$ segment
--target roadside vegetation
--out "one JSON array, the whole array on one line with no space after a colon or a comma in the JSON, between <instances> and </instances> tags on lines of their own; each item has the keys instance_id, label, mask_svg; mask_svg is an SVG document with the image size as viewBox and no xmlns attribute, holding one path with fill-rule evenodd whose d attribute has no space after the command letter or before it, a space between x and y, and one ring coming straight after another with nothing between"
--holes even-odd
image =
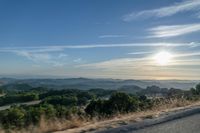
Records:
<instances>
[{"instance_id":1,"label":"roadside vegetation","mask_svg":"<svg viewBox=\"0 0 200 133\"><path fill-rule=\"evenodd\" d=\"M62 90L50 90L41 87L37 88L32 88L28 90L18 90L13 91L2 88L0 92L6 94L0 98L0 106L7 105L13 105L8 109L0 111L0 125L2 129L2 132L28 132L27 130L34 132L47 132L51 131L60 130L77 127L86 122L95 120L101 120L108 119L120 114L121 115L136 112L151 110L155 108L163 107L164 105L183 106L187 103L198 101L200 97L200 83L196 87L186 91L178 89L162 89L158 87L154 86L148 87L139 92L131 93L123 90L123 92L116 90L93 89L89 90L68 89ZM16 105L15 103L25 102L30 101L34 101L39 99L41 102L35 105Z\"/></svg>"}]
</instances>

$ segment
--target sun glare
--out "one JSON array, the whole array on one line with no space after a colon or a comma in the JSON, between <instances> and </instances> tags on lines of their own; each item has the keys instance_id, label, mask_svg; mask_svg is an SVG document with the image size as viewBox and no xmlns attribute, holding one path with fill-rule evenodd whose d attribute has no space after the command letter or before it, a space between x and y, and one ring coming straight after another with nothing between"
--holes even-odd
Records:
<instances>
[{"instance_id":1,"label":"sun glare","mask_svg":"<svg viewBox=\"0 0 200 133\"><path fill-rule=\"evenodd\" d=\"M165 65L169 65L170 62L172 58L172 54L168 52L164 51L157 53L154 57L154 59L158 65L165 66Z\"/></svg>"}]
</instances>

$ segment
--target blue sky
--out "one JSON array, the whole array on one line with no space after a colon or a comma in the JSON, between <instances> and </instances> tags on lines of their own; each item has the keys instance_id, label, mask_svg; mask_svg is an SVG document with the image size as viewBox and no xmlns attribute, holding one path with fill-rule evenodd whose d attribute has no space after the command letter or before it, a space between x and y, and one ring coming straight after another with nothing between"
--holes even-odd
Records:
<instances>
[{"instance_id":1,"label":"blue sky","mask_svg":"<svg viewBox=\"0 0 200 133\"><path fill-rule=\"evenodd\" d=\"M199 79L200 65L200 44L199 40L200 28L200 0L154 0L150 2L146 0L65 0L28 0L0 0L0 61L1 59L0 72L0 76L37 77L81 77L102 78L137 79ZM155 56L162 51L169 53L172 57L169 63L161 65L156 62Z\"/></svg>"}]
</instances>

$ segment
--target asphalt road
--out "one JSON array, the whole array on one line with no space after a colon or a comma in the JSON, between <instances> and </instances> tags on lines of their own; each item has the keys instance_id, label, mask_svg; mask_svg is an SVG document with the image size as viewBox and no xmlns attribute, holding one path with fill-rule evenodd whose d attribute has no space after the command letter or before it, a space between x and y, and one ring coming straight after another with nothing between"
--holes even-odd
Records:
<instances>
[{"instance_id":1,"label":"asphalt road","mask_svg":"<svg viewBox=\"0 0 200 133\"><path fill-rule=\"evenodd\" d=\"M141 129L134 131L129 131L126 133L200 133L200 114L196 114L196 115L189 116L179 119L178 119L164 123L159 124L144 128L145 129Z\"/></svg>"},{"instance_id":2,"label":"asphalt road","mask_svg":"<svg viewBox=\"0 0 200 133\"><path fill-rule=\"evenodd\" d=\"M134 123L129 125L122 126L117 128L109 129L98 132L96 133L200 133L200 107L195 107L195 108L174 112L167 114L155 119L148 119L138 123Z\"/></svg>"},{"instance_id":3,"label":"asphalt road","mask_svg":"<svg viewBox=\"0 0 200 133\"><path fill-rule=\"evenodd\" d=\"M41 101L42 100L36 100L38 101L33 101L20 103L13 103L12 105L14 104L17 105L28 105L26 106L31 105L39 104ZM4 106L0 106L0 111L8 109L12 106L11 105L6 105Z\"/></svg>"}]
</instances>

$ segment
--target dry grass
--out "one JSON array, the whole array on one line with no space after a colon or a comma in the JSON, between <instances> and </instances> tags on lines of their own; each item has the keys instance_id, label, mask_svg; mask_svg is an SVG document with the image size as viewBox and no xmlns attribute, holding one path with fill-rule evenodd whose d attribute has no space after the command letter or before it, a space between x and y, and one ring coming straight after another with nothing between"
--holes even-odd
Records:
<instances>
[{"instance_id":1,"label":"dry grass","mask_svg":"<svg viewBox=\"0 0 200 133\"><path fill-rule=\"evenodd\" d=\"M32 125L28 126L28 127L23 129L7 130L6 131L2 129L0 129L0 133L49 133L51 132L64 130L74 128L80 127L85 120L78 118L80 117L73 116L70 120L62 119L56 119L46 120L43 116L41 119L38 125L39 126Z\"/></svg>"},{"instance_id":2,"label":"dry grass","mask_svg":"<svg viewBox=\"0 0 200 133\"><path fill-rule=\"evenodd\" d=\"M160 103L156 105L150 110L143 111L131 113L123 115L120 115L120 114L110 119L109 119L98 121L92 120L94 121L90 122L84 124L83 123L81 127L72 129L68 129L63 131L58 131L54 133L72 133L89 132L96 131L106 129L117 127L122 125L126 125L130 123L141 121L144 119L151 119L157 117L159 117L161 114L172 111L176 111L187 108L192 108L190 107L200 105L200 102L195 102L189 101L182 99L176 100L178 99L171 100L173 99L165 101L167 100L160 101Z\"/></svg>"},{"instance_id":3,"label":"dry grass","mask_svg":"<svg viewBox=\"0 0 200 133\"><path fill-rule=\"evenodd\" d=\"M173 99L169 100L162 100L155 104L153 108L150 110L142 111L126 114L119 114L114 117L108 119L100 120L98 119L100 118L94 118L91 120L81 118L77 116L73 116L70 120L62 119L58 119L46 120L42 117L38 126L34 126L32 125L24 129L17 130L13 131L8 131L0 130L0 133L47 133L51 132L58 133L75 133L95 131L105 129L112 128L143 120L144 119L149 119L160 116L162 114L167 112L174 111L186 108L191 108L189 107L200 105L200 102L195 102L189 101L182 99L177 100L177 99L171 100Z\"/></svg>"},{"instance_id":4,"label":"dry grass","mask_svg":"<svg viewBox=\"0 0 200 133\"><path fill-rule=\"evenodd\" d=\"M186 106L194 103L194 102L183 99L168 99L166 100L161 100L157 103L154 105L153 109L158 109L158 110L171 108L178 107Z\"/></svg>"}]
</instances>

